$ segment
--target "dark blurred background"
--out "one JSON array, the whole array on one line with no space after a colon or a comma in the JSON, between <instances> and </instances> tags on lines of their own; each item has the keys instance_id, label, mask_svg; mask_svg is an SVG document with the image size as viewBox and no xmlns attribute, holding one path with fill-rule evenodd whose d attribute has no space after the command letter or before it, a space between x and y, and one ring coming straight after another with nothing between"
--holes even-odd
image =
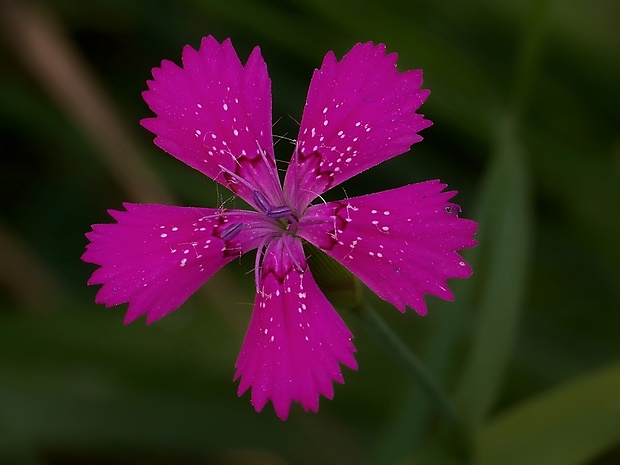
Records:
<instances>
[{"instance_id":1,"label":"dark blurred background","mask_svg":"<svg viewBox=\"0 0 620 465\"><path fill-rule=\"evenodd\" d=\"M230 38L243 61L257 44L266 60L273 85L275 134L294 139L311 75L329 49L340 57L358 41L382 42L399 54L399 69L422 68L430 95L422 110L434 124L410 153L370 170L343 186L351 196L439 177L457 191L464 216L480 221L479 246L463 255L474 265L475 277L453 284L457 301L448 304L429 297L430 315L400 314L368 293L379 312L447 388L461 409L472 436L474 464L620 464L620 116L620 3L615 0L535 1L288 0L76 1L29 2L0 0L0 464L350 464L451 463L441 452L441 422L427 399L349 311L341 313L355 334L359 371L344 370L345 384L337 387L334 401L322 400L319 414L306 414L296 405L287 423L278 420L269 404L261 414L254 413L247 395L238 399L232 375L253 302L253 256L228 266L177 311L147 328L143 320L123 326L124 308L106 309L93 303L96 290L85 285L94 267L80 261L91 223L110 221L105 210L132 201L215 207L218 197L213 182L157 149L138 121L150 114L140 95L153 67L165 58L179 63L183 45L198 46L203 35ZM277 157L287 159L293 146L283 139L276 146Z\"/></svg>"}]
</instances>

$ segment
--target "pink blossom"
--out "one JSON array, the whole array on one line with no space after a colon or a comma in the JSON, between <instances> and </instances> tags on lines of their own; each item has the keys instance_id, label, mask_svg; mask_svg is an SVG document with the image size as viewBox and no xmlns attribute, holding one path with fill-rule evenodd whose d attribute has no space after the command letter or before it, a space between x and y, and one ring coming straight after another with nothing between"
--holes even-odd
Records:
<instances>
[{"instance_id":1,"label":"pink blossom","mask_svg":"<svg viewBox=\"0 0 620 465\"><path fill-rule=\"evenodd\" d=\"M292 402L298 402L306 410L318 411L319 396L333 397L333 381L343 382L340 364L357 369L351 333L314 281L301 245L308 241L348 268L375 293L402 311L408 306L425 315L424 293L450 300L454 297L446 285L447 278L467 278L472 272L456 251L475 245L476 222L458 217L461 208L449 201L456 193L435 180L333 202L322 202L323 193L355 175L404 152L423 138L417 133L432 124L416 112L430 92L421 89L422 71L397 72L395 53L386 54L385 45L357 44L339 62L331 51L313 75L295 147L283 184L279 180L273 148L270 80L258 47L254 49L244 67L228 39L221 44L207 36L198 50L185 46L180 67L166 59L155 69L143 97L156 116L142 120L143 126L154 133L157 146L230 190L253 207L254 211L221 208L196 208L125 203L125 211L109 211L116 223L94 225L82 260L99 265L88 284L102 284L95 301L111 306L129 302L126 324L145 314L149 324L176 309L221 267L248 251L257 249L255 276L257 292L252 317L236 366L235 379L240 379L239 396L251 387L251 402L259 412L270 399L279 418L286 419Z\"/></svg>"}]
</instances>

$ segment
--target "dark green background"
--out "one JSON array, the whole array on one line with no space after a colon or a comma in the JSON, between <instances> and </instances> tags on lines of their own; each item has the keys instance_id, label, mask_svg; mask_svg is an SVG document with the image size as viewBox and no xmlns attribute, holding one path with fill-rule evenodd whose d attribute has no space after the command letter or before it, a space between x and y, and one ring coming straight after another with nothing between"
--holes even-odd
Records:
<instances>
[{"instance_id":1,"label":"dark green background","mask_svg":"<svg viewBox=\"0 0 620 465\"><path fill-rule=\"evenodd\" d=\"M306 414L296 405L286 423L277 420L269 404L261 415L254 412L247 395L239 400L231 378L253 301L252 256L230 265L178 311L147 328L142 320L123 327L123 308L106 309L93 303L96 290L84 284L94 267L79 261L91 223L108 221L106 208L119 208L122 201L171 202L179 205L216 206L218 194L212 182L156 148L138 120L150 114L140 95L153 67L166 57L178 63L184 44L199 45L202 35L231 38L243 61L257 44L267 62L273 86L275 134L294 139L311 73L329 49L341 57L356 41L382 42L399 54L399 69L422 68L430 95L422 110L434 123L411 152L359 176L344 186L349 196L439 177L457 191L464 216L480 221L479 247L464 254L476 270L473 278L453 284L457 302L447 304L430 297L429 316L402 315L367 293L379 312L442 381L461 409L473 439L473 462L484 464L612 464L620 462L620 131L620 4L615 0L535 1L264 0L174 1L49 1L30 9L25 2L1 0L0 19L0 463L49 464L184 463L233 464L343 464L460 463L468 454L456 449L429 402L350 312L341 312L355 334L359 371L344 370L345 380L332 401L322 400L319 414ZM277 156L285 160L293 147L284 139L277 144Z\"/></svg>"}]
</instances>

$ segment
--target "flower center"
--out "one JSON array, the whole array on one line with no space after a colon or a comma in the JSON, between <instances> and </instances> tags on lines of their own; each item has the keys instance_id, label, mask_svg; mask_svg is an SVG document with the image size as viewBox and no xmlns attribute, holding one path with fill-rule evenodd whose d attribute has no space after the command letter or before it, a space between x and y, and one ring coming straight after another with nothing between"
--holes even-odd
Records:
<instances>
[{"instance_id":1,"label":"flower center","mask_svg":"<svg viewBox=\"0 0 620 465\"><path fill-rule=\"evenodd\" d=\"M292 212L291 208L285 205L277 206L272 205L265 196L259 191L255 190L253 193L253 198L257 208L263 211L268 217L277 221L283 230L290 232L292 234L296 234L298 219Z\"/></svg>"}]
</instances>

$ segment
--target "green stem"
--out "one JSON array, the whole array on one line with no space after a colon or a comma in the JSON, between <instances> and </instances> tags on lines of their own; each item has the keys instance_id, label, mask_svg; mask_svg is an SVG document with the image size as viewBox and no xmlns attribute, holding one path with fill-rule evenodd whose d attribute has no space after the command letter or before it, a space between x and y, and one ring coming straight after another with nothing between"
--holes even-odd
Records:
<instances>
[{"instance_id":1,"label":"green stem","mask_svg":"<svg viewBox=\"0 0 620 465\"><path fill-rule=\"evenodd\" d=\"M376 312L363 300L354 311L360 318L367 330L374 335L388 353L392 356L415 383L419 385L437 406L439 411L452 426L459 430L464 431L462 420L450 398L432 375L426 369L420 361Z\"/></svg>"}]
</instances>

